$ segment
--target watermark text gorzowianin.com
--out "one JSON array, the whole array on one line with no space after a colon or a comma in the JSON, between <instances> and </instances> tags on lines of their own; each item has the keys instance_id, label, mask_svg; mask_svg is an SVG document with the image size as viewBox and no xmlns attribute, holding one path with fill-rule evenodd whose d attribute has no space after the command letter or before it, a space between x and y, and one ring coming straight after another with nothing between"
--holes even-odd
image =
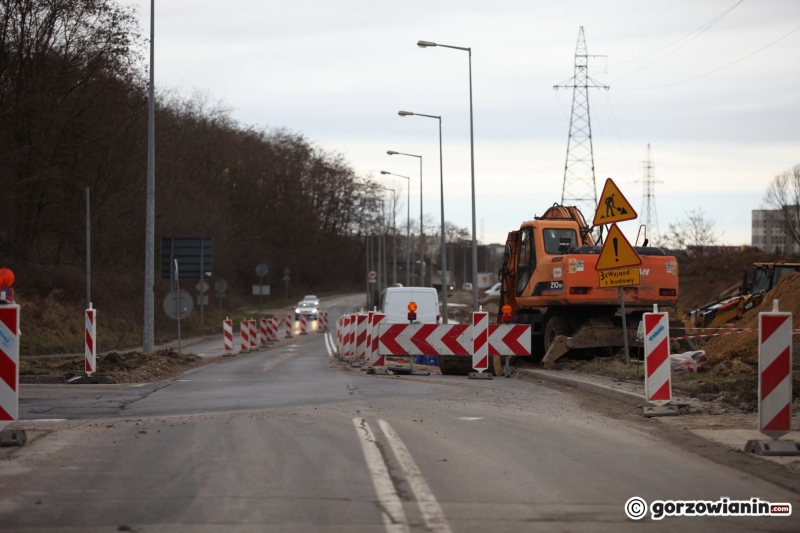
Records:
<instances>
[{"instance_id":1,"label":"watermark text gorzowianin.com","mask_svg":"<svg viewBox=\"0 0 800 533\"><path fill-rule=\"evenodd\" d=\"M789 516L793 513L791 503L772 503L754 497L749 500L734 500L724 497L715 501L699 500L655 500L648 505L644 499L639 497L632 497L625 504L625 512L628 517L634 520L639 520L647 516L649 507L651 520L660 520L668 516L717 516L726 517L749 516Z\"/></svg>"}]
</instances>

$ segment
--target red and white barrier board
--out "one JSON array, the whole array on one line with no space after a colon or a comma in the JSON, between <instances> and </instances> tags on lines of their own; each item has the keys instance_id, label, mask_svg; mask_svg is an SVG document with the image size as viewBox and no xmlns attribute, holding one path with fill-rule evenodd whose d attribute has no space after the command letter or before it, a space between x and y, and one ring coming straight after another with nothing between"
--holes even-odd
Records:
<instances>
[{"instance_id":1,"label":"red and white barrier board","mask_svg":"<svg viewBox=\"0 0 800 533\"><path fill-rule=\"evenodd\" d=\"M387 321L386 314L375 312L370 312L368 318L368 328L370 341L368 366L377 367L382 367L386 366L386 361L385 356L379 354L379 350L378 346L379 342L379 326Z\"/></svg>"},{"instance_id":2,"label":"red and white barrier board","mask_svg":"<svg viewBox=\"0 0 800 533\"><path fill-rule=\"evenodd\" d=\"M90 308L85 310L85 371L88 376L91 376L96 370L96 356L97 352L96 341L96 309L94 309L90 303Z\"/></svg>"},{"instance_id":3,"label":"red and white barrier board","mask_svg":"<svg viewBox=\"0 0 800 533\"><path fill-rule=\"evenodd\" d=\"M471 326L466 324L449 324L445 325L427 324L389 324L381 323L377 333L373 333L376 354L397 356L408 355L442 355L473 356L473 331ZM531 356L531 325L513 324L489 324L488 329L488 355L517 356Z\"/></svg>"},{"instance_id":4,"label":"red and white barrier board","mask_svg":"<svg viewBox=\"0 0 800 533\"><path fill-rule=\"evenodd\" d=\"M300 315L301 329L300 335L307 335L307 320L306 315L301 313Z\"/></svg>"},{"instance_id":5,"label":"red and white barrier board","mask_svg":"<svg viewBox=\"0 0 800 533\"><path fill-rule=\"evenodd\" d=\"M225 319L223 322L224 349L224 354L233 354L233 342L232 321L229 319Z\"/></svg>"},{"instance_id":6,"label":"red and white barrier board","mask_svg":"<svg viewBox=\"0 0 800 533\"><path fill-rule=\"evenodd\" d=\"M242 320L240 323L240 331L241 343L240 352L245 353L250 351L249 328L249 320Z\"/></svg>"},{"instance_id":7,"label":"red and white barrier board","mask_svg":"<svg viewBox=\"0 0 800 533\"><path fill-rule=\"evenodd\" d=\"M472 321L472 338L473 342L472 351L472 358L473 368L480 372L488 369L488 313L484 312L473 312Z\"/></svg>"},{"instance_id":8,"label":"red and white barrier board","mask_svg":"<svg viewBox=\"0 0 800 533\"><path fill-rule=\"evenodd\" d=\"M488 333L488 343L489 341L488 355L493 356L504 355L527 356L531 355L531 334L530 325L518 324L507 324L503 325L495 324L489 324Z\"/></svg>"},{"instance_id":9,"label":"red and white barrier board","mask_svg":"<svg viewBox=\"0 0 800 533\"><path fill-rule=\"evenodd\" d=\"M286 329L285 338L293 338L293 318L292 314L287 314L285 321L285 325Z\"/></svg>"},{"instance_id":10,"label":"red and white barrier board","mask_svg":"<svg viewBox=\"0 0 800 533\"><path fill-rule=\"evenodd\" d=\"M775 439L791 430L792 376L792 313L778 311L777 299L773 305L773 312L759 312L759 430Z\"/></svg>"},{"instance_id":11,"label":"red and white barrier board","mask_svg":"<svg viewBox=\"0 0 800 533\"><path fill-rule=\"evenodd\" d=\"M654 405L662 405L672 401L670 356L669 347L669 320L668 313L662 312L644 313L643 318L645 331L644 338L645 364L645 400Z\"/></svg>"},{"instance_id":12,"label":"red and white barrier board","mask_svg":"<svg viewBox=\"0 0 800 533\"><path fill-rule=\"evenodd\" d=\"M279 319L276 317L272 317L270 323L271 328L270 329L271 334L271 338L273 342L277 342L279 333Z\"/></svg>"},{"instance_id":13,"label":"red and white barrier board","mask_svg":"<svg viewBox=\"0 0 800 533\"><path fill-rule=\"evenodd\" d=\"M359 314L355 316L355 353L356 359L366 361L366 349L367 327L367 321L368 315L364 314Z\"/></svg>"},{"instance_id":14,"label":"red and white barrier board","mask_svg":"<svg viewBox=\"0 0 800 533\"><path fill-rule=\"evenodd\" d=\"M263 346L267 345L271 340L270 335L270 327L268 323L268 318L260 318L259 338L260 340L259 345Z\"/></svg>"},{"instance_id":15,"label":"red and white barrier board","mask_svg":"<svg viewBox=\"0 0 800 533\"><path fill-rule=\"evenodd\" d=\"M0 431L6 426L18 420L19 361L19 340L20 306L15 305L0 305Z\"/></svg>"}]
</instances>

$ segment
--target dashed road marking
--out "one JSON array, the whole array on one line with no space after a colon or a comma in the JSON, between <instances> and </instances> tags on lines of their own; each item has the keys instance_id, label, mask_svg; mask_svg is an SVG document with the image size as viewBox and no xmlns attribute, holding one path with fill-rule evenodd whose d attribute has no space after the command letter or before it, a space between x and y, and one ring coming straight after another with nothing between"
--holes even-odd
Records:
<instances>
[{"instance_id":1,"label":"dashed road marking","mask_svg":"<svg viewBox=\"0 0 800 533\"><path fill-rule=\"evenodd\" d=\"M417 465L404 444L396 432L386 421L381 419L378 423L386 436L397 460L400 465L406 479L415 495L419 508L428 530L434 533L452 533L441 507L430 489Z\"/></svg>"},{"instance_id":2,"label":"dashed road marking","mask_svg":"<svg viewBox=\"0 0 800 533\"><path fill-rule=\"evenodd\" d=\"M458 417L459 420L470 421L482 420L485 418L481 417Z\"/></svg>"},{"instance_id":3,"label":"dashed road marking","mask_svg":"<svg viewBox=\"0 0 800 533\"><path fill-rule=\"evenodd\" d=\"M389 473L374 435L368 423L362 418L354 418L353 422L360 437L360 441L377 496L387 533L409 533L408 522L403 507Z\"/></svg>"}]
</instances>

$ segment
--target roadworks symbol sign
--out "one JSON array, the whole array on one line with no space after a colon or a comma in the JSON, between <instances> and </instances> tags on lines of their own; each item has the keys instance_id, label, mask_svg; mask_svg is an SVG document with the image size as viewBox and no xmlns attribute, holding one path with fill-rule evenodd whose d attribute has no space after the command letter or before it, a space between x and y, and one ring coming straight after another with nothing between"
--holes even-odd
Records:
<instances>
[{"instance_id":1,"label":"roadworks symbol sign","mask_svg":"<svg viewBox=\"0 0 800 533\"><path fill-rule=\"evenodd\" d=\"M611 178L608 178L605 183L592 224L595 226L636 219L638 215Z\"/></svg>"},{"instance_id":2,"label":"roadworks symbol sign","mask_svg":"<svg viewBox=\"0 0 800 533\"><path fill-rule=\"evenodd\" d=\"M625 236L614 223L609 230L599 256L596 266L596 271L608 270L642 265L642 261Z\"/></svg>"}]
</instances>

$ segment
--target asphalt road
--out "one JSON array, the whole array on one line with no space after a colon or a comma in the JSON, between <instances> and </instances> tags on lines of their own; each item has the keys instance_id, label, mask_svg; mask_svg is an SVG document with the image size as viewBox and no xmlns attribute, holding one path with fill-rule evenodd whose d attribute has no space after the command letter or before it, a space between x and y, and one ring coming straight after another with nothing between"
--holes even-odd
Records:
<instances>
[{"instance_id":1,"label":"asphalt road","mask_svg":"<svg viewBox=\"0 0 800 533\"><path fill-rule=\"evenodd\" d=\"M35 438L25 448L4 451L0 465L0 531L264 532L269 531L405 532L564 531L798 531L798 517L672 517L634 521L626 517L623 506L633 495L652 500L761 499L800 505L798 494L659 438L645 426L602 414L572 393L517 379L478 381L446 376L367 376L330 358L322 334L314 333L282 342L269 350L225 360L169 382L141 385L22 385L20 408L23 424ZM349 297L328 302L332 325L340 314L354 309L361 298Z\"/></svg>"}]
</instances>

